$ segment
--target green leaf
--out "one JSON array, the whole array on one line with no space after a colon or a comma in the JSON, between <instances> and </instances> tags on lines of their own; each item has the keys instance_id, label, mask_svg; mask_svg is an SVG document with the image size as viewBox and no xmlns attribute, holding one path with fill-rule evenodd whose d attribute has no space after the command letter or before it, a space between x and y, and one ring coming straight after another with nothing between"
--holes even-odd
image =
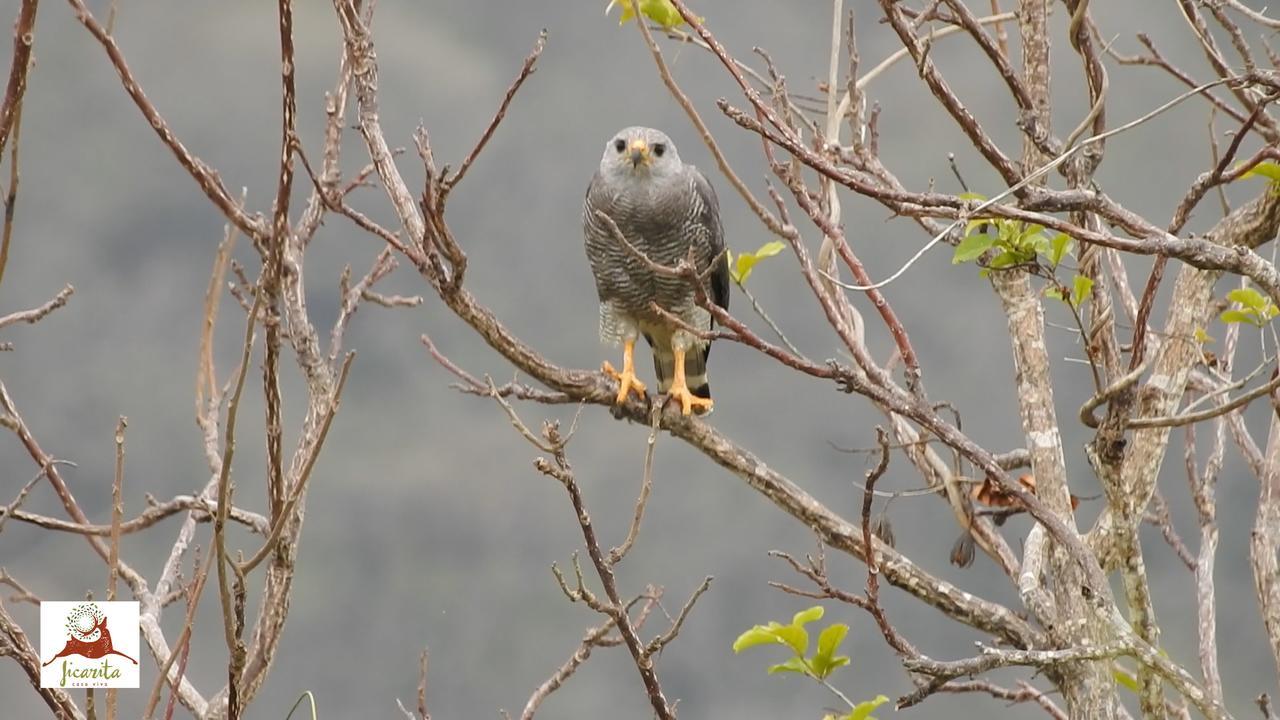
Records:
<instances>
[{"instance_id":1,"label":"green leaf","mask_svg":"<svg viewBox=\"0 0 1280 720\"><path fill-rule=\"evenodd\" d=\"M1019 233L1019 241L1032 240L1044 230L1043 226L1038 224L1032 224Z\"/></svg>"},{"instance_id":2,"label":"green leaf","mask_svg":"<svg viewBox=\"0 0 1280 720\"><path fill-rule=\"evenodd\" d=\"M959 264L975 260L993 246L995 240L994 236L986 233L974 233L965 237L957 246L953 254L952 263Z\"/></svg>"},{"instance_id":3,"label":"green leaf","mask_svg":"<svg viewBox=\"0 0 1280 720\"><path fill-rule=\"evenodd\" d=\"M966 192L957 196L959 199L969 201L984 201L988 198L982 194L974 192Z\"/></svg>"},{"instance_id":4,"label":"green leaf","mask_svg":"<svg viewBox=\"0 0 1280 720\"><path fill-rule=\"evenodd\" d=\"M1123 669L1117 667L1113 669L1113 677L1115 681L1135 694L1139 692L1139 686L1135 677L1131 674Z\"/></svg>"},{"instance_id":5,"label":"green leaf","mask_svg":"<svg viewBox=\"0 0 1280 720\"><path fill-rule=\"evenodd\" d=\"M966 236L972 235L976 232L986 232L988 228L994 227L993 221L988 218L980 218L978 219L971 219L966 225Z\"/></svg>"},{"instance_id":6,"label":"green leaf","mask_svg":"<svg viewBox=\"0 0 1280 720\"><path fill-rule=\"evenodd\" d=\"M768 674L775 674L785 672L793 672L808 675L810 671L803 658L799 656L794 656L783 663L773 665L768 668Z\"/></svg>"},{"instance_id":7,"label":"green leaf","mask_svg":"<svg viewBox=\"0 0 1280 720\"><path fill-rule=\"evenodd\" d=\"M847 720L876 720L869 714L888 701L887 697L883 695L879 695L872 700L859 703L854 707L847 717Z\"/></svg>"},{"instance_id":8,"label":"green leaf","mask_svg":"<svg viewBox=\"0 0 1280 720\"><path fill-rule=\"evenodd\" d=\"M811 661L813 672L820 678L825 679L837 668L849 663L849 658L844 656L835 656L838 647L848 632L848 625L841 623L835 623L824 629L820 635L817 650Z\"/></svg>"},{"instance_id":9,"label":"green leaf","mask_svg":"<svg viewBox=\"0 0 1280 720\"><path fill-rule=\"evenodd\" d=\"M997 242L1004 247L1008 248L1015 244L1016 240L1020 233L1022 224L1020 221L1013 221L1006 220L1002 221L996 221L997 233Z\"/></svg>"},{"instance_id":10,"label":"green leaf","mask_svg":"<svg viewBox=\"0 0 1280 720\"><path fill-rule=\"evenodd\" d=\"M1273 161L1267 160L1263 160L1242 175L1240 179L1246 179L1260 177L1267 179L1273 182L1280 182L1280 165Z\"/></svg>"},{"instance_id":11,"label":"green leaf","mask_svg":"<svg viewBox=\"0 0 1280 720\"><path fill-rule=\"evenodd\" d=\"M779 626L775 631L776 635L798 655L802 656L807 653L809 642L809 637L807 632L802 626L796 625Z\"/></svg>"},{"instance_id":12,"label":"green leaf","mask_svg":"<svg viewBox=\"0 0 1280 720\"><path fill-rule=\"evenodd\" d=\"M992 269L1003 269L1017 264L1022 261L1020 255L1013 251L1006 250L995 257L988 263L988 267Z\"/></svg>"},{"instance_id":13,"label":"green leaf","mask_svg":"<svg viewBox=\"0 0 1280 720\"><path fill-rule=\"evenodd\" d=\"M1071 300L1072 307L1079 307L1089 297L1094 281L1088 277L1083 275L1076 275L1074 279Z\"/></svg>"},{"instance_id":14,"label":"green leaf","mask_svg":"<svg viewBox=\"0 0 1280 720\"><path fill-rule=\"evenodd\" d=\"M668 30L684 23L683 17L669 0L639 0L640 10L642 14ZM635 0L611 0L606 9L606 14L610 13L615 5L621 6L622 11L619 21L621 26L635 17Z\"/></svg>"},{"instance_id":15,"label":"green leaf","mask_svg":"<svg viewBox=\"0 0 1280 720\"><path fill-rule=\"evenodd\" d=\"M1064 257L1070 253L1072 244L1071 238L1064 233L1058 233L1051 241L1050 245L1049 260L1055 266L1059 265Z\"/></svg>"},{"instance_id":16,"label":"green leaf","mask_svg":"<svg viewBox=\"0 0 1280 720\"><path fill-rule=\"evenodd\" d=\"M771 241L763 245L753 253L742 253L737 256L736 261L730 264L730 274L735 283L740 285L746 282L754 267L760 260L779 254L787 246L779 241Z\"/></svg>"},{"instance_id":17,"label":"green leaf","mask_svg":"<svg viewBox=\"0 0 1280 720\"><path fill-rule=\"evenodd\" d=\"M1234 309L1230 309L1223 312L1220 316L1220 320L1224 323L1228 324L1241 323L1247 323L1257 325L1259 324L1255 314L1251 312Z\"/></svg>"},{"instance_id":18,"label":"green leaf","mask_svg":"<svg viewBox=\"0 0 1280 720\"><path fill-rule=\"evenodd\" d=\"M784 644L788 646L798 655L804 656L808 647L808 635L804 628L796 625L783 625L772 621L766 625L757 625L740 635L733 644L733 649L735 653L755 646L769 644Z\"/></svg>"},{"instance_id":19,"label":"green leaf","mask_svg":"<svg viewBox=\"0 0 1280 720\"><path fill-rule=\"evenodd\" d=\"M1244 288L1236 288L1227 293L1227 298L1246 307L1258 310L1263 310L1270 304L1270 300L1255 289L1250 287Z\"/></svg>"},{"instance_id":20,"label":"green leaf","mask_svg":"<svg viewBox=\"0 0 1280 720\"><path fill-rule=\"evenodd\" d=\"M786 244L780 241L771 241L766 243L756 250L754 254L758 259L761 259L777 255L786 248Z\"/></svg>"},{"instance_id":21,"label":"green leaf","mask_svg":"<svg viewBox=\"0 0 1280 720\"><path fill-rule=\"evenodd\" d=\"M1215 342L1215 339L1207 334L1204 328L1197 327L1194 333L1194 336L1198 343L1205 344Z\"/></svg>"},{"instance_id":22,"label":"green leaf","mask_svg":"<svg viewBox=\"0 0 1280 720\"><path fill-rule=\"evenodd\" d=\"M1056 287L1047 287L1044 292L1045 297L1058 300L1067 301L1060 289Z\"/></svg>"},{"instance_id":23,"label":"green leaf","mask_svg":"<svg viewBox=\"0 0 1280 720\"><path fill-rule=\"evenodd\" d=\"M732 647L735 653L755 646L767 644L786 644L776 632L782 626L775 622L771 622L767 625L757 625L741 634L735 641Z\"/></svg>"},{"instance_id":24,"label":"green leaf","mask_svg":"<svg viewBox=\"0 0 1280 720\"><path fill-rule=\"evenodd\" d=\"M847 634L849 629L849 625L842 623L836 623L825 628L819 636L817 653L814 657L832 657Z\"/></svg>"},{"instance_id":25,"label":"green leaf","mask_svg":"<svg viewBox=\"0 0 1280 720\"><path fill-rule=\"evenodd\" d=\"M844 655L836 656L829 656L815 655L810 661L810 665L814 674L820 679L824 679L830 676L832 672L838 668L847 665L851 662L849 657Z\"/></svg>"},{"instance_id":26,"label":"green leaf","mask_svg":"<svg viewBox=\"0 0 1280 720\"><path fill-rule=\"evenodd\" d=\"M793 616L792 626L802 627L806 624L820 619L823 617L825 610L823 606L814 606L808 609L798 612Z\"/></svg>"}]
</instances>

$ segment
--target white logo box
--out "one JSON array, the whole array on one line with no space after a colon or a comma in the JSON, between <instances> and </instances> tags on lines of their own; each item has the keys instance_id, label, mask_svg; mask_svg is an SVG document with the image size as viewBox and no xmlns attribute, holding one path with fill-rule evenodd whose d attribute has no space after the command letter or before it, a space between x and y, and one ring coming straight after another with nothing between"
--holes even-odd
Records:
<instances>
[{"instance_id":1,"label":"white logo box","mask_svg":"<svg viewBox=\"0 0 1280 720\"><path fill-rule=\"evenodd\" d=\"M139 603L135 601L44 601L40 607L40 636L41 688L138 688L140 684L139 662L140 640Z\"/></svg>"}]
</instances>

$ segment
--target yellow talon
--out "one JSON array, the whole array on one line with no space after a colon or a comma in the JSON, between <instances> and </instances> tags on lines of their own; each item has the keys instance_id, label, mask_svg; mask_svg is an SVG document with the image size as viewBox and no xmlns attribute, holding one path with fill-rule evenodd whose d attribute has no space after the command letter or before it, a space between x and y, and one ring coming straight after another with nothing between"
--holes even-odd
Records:
<instances>
[{"instance_id":1,"label":"yellow talon","mask_svg":"<svg viewBox=\"0 0 1280 720\"><path fill-rule=\"evenodd\" d=\"M709 398L704 398L696 396L690 391L687 385L684 362L686 351L679 349L674 349L674 377L669 392L669 397L679 399L683 416L689 416L694 408L699 408L699 414L705 414L711 411L713 407L713 401Z\"/></svg>"},{"instance_id":2,"label":"yellow talon","mask_svg":"<svg viewBox=\"0 0 1280 720\"><path fill-rule=\"evenodd\" d=\"M602 372L619 381L619 390L616 397L615 404L621 405L625 402L629 393L634 391L639 399L645 399L646 385L637 379L634 370L634 361L633 354L635 341L633 339L624 341L623 371L619 372L606 360L602 365Z\"/></svg>"}]
</instances>

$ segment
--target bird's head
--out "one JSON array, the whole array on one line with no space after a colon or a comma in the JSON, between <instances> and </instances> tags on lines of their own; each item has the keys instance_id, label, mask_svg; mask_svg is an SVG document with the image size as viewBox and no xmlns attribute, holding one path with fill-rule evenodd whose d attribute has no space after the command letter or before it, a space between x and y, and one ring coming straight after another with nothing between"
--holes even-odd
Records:
<instances>
[{"instance_id":1,"label":"bird's head","mask_svg":"<svg viewBox=\"0 0 1280 720\"><path fill-rule=\"evenodd\" d=\"M674 144L667 135L657 130L638 126L623 129L614 135L606 145L600 166L601 174L616 177L646 178L671 174L679 171L682 164Z\"/></svg>"}]
</instances>

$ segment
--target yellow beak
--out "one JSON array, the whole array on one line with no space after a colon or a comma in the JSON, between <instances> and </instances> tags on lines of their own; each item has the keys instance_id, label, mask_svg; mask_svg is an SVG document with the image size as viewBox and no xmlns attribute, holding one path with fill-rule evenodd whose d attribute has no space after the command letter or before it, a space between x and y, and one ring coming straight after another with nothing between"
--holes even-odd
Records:
<instances>
[{"instance_id":1,"label":"yellow beak","mask_svg":"<svg viewBox=\"0 0 1280 720\"><path fill-rule=\"evenodd\" d=\"M650 161L650 152L646 143L643 139L637 138L632 140L629 146L629 158L633 167L638 167L641 163L648 165Z\"/></svg>"}]
</instances>

